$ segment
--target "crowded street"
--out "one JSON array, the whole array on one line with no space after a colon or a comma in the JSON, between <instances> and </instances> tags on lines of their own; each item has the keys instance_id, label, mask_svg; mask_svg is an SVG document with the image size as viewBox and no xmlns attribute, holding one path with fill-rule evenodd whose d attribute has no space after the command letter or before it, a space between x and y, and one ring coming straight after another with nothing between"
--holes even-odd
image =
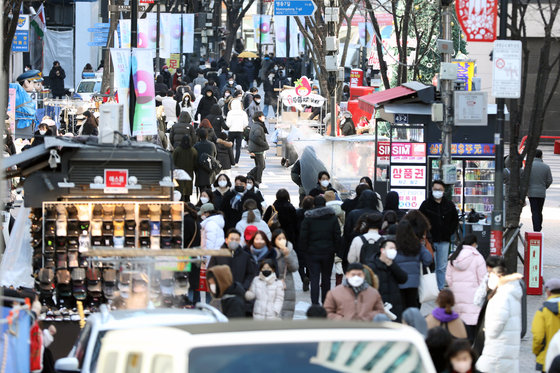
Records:
<instances>
[{"instance_id":1,"label":"crowded street","mask_svg":"<svg viewBox=\"0 0 560 373\"><path fill-rule=\"evenodd\" d=\"M1 372L164 373L302 372L497 373L537 372L560 373L560 256L555 249L560 243L560 140L555 119L560 105L559 0L546 5L519 1L423 0L199 0L76 0L71 2L3 0L0 111L5 113L1 184L0 297L2 304L0 350Z\"/></svg>"}]
</instances>

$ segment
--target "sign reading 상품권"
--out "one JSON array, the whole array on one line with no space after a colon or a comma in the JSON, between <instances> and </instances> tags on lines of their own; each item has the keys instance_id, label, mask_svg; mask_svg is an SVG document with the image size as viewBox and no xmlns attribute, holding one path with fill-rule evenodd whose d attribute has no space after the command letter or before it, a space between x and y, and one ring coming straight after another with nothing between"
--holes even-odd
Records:
<instances>
[{"instance_id":1,"label":"sign reading \uc0c1\ud488\uad8c","mask_svg":"<svg viewBox=\"0 0 560 373\"><path fill-rule=\"evenodd\" d=\"M519 98L521 93L521 78L522 56L522 46L521 41L515 40L498 40L494 42L493 57L493 74L492 95L497 98Z\"/></svg>"},{"instance_id":2,"label":"sign reading \uc0c1\ud488\uad8c","mask_svg":"<svg viewBox=\"0 0 560 373\"><path fill-rule=\"evenodd\" d=\"M426 166L396 166L394 164L391 168L391 173L390 182L391 186L399 187L400 186L404 187L407 186L417 186L415 187L425 186L426 180Z\"/></svg>"}]
</instances>

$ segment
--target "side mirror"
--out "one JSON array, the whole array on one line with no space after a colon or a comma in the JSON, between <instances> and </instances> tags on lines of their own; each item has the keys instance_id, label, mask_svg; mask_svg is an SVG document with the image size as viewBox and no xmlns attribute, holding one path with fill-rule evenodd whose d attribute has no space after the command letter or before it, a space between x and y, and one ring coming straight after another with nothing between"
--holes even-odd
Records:
<instances>
[{"instance_id":1,"label":"side mirror","mask_svg":"<svg viewBox=\"0 0 560 373\"><path fill-rule=\"evenodd\" d=\"M58 372L62 373L75 372L80 372L78 359L74 357L65 357L67 358L62 358L56 361L55 366L55 371Z\"/></svg>"}]
</instances>

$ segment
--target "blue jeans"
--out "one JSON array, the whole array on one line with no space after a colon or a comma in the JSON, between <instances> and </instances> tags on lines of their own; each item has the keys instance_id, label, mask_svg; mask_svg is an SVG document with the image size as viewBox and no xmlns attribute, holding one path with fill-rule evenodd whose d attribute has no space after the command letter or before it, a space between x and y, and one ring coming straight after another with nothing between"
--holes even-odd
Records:
<instances>
[{"instance_id":1,"label":"blue jeans","mask_svg":"<svg viewBox=\"0 0 560 373\"><path fill-rule=\"evenodd\" d=\"M446 280L445 279L445 275L448 259L450 242L434 242L433 244L435 260L436 275L438 287L441 291L445 285Z\"/></svg>"}]
</instances>

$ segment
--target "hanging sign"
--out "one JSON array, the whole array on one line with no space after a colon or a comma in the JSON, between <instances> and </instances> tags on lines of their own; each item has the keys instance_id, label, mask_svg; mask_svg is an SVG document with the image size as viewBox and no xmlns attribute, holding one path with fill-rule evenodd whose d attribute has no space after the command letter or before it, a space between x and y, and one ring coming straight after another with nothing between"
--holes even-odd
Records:
<instances>
[{"instance_id":1,"label":"hanging sign","mask_svg":"<svg viewBox=\"0 0 560 373\"><path fill-rule=\"evenodd\" d=\"M289 89L281 92L280 96L284 105L290 107L296 107L298 110L303 111L305 106L318 107L322 106L326 98L314 93L313 94L310 80L305 76L295 81L295 89Z\"/></svg>"},{"instance_id":2,"label":"hanging sign","mask_svg":"<svg viewBox=\"0 0 560 373\"><path fill-rule=\"evenodd\" d=\"M468 0L456 0L455 5L457 17L462 29L466 36L468 42L493 42L496 38L497 12L497 0L480 1Z\"/></svg>"},{"instance_id":3,"label":"hanging sign","mask_svg":"<svg viewBox=\"0 0 560 373\"><path fill-rule=\"evenodd\" d=\"M494 42L493 56L492 95L497 98L519 98L521 94L522 58L522 43L518 40L498 40Z\"/></svg>"}]
</instances>

